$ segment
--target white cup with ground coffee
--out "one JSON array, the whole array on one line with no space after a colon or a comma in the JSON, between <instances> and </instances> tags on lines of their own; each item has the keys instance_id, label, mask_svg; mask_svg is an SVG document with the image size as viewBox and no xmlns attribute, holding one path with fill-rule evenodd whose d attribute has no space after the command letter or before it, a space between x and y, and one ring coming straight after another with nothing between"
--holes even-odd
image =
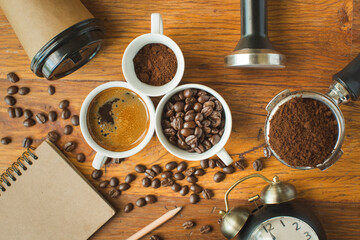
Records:
<instances>
[{"instance_id":1,"label":"white cup with ground coffee","mask_svg":"<svg viewBox=\"0 0 360 240\"><path fill-rule=\"evenodd\" d=\"M123 158L131 156L139 152L146 146L153 136L155 125L155 111L154 106L150 98L131 87L128 83L115 81L100 85L90 92L83 102L80 113L80 125L81 131L88 145L97 152L92 164L95 169L100 169L108 157L115 158Z\"/></svg>"},{"instance_id":2,"label":"white cup with ground coffee","mask_svg":"<svg viewBox=\"0 0 360 240\"><path fill-rule=\"evenodd\" d=\"M148 96L160 96L165 94L175 88L181 80L184 73L185 66L184 59L182 52L178 45L171 39L163 34L163 24L161 16L158 12L151 15L151 33L145 34L138 37L129 44L124 53L122 61L122 70L126 81L136 90Z\"/></svg>"}]
</instances>

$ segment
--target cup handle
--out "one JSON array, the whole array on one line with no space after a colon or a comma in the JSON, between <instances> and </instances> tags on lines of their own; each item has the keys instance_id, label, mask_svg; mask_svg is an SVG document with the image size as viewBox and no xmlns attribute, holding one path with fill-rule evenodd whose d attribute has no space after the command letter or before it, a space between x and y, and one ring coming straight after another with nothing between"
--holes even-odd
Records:
<instances>
[{"instance_id":1,"label":"cup handle","mask_svg":"<svg viewBox=\"0 0 360 240\"><path fill-rule=\"evenodd\" d=\"M151 16L151 33L156 34L163 34L163 23L162 18L160 14L161 13L152 13Z\"/></svg>"},{"instance_id":2,"label":"cup handle","mask_svg":"<svg viewBox=\"0 0 360 240\"><path fill-rule=\"evenodd\" d=\"M101 154L97 153L96 154L93 160L92 165L94 168L98 170L101 169L101 168L104 164L107 159L107 157Z\"/></svg>"},{"instance_id":3,"label":"cup handle","mask_svg":"<svg viewBox=\"0 0 360 240\"><path fill-rule=\"evenodd\" d=\"M230 165L233 161L231 157L223 147L217 154L217 155L223 162L226 166Z\"/></svg>"}]
</instances>

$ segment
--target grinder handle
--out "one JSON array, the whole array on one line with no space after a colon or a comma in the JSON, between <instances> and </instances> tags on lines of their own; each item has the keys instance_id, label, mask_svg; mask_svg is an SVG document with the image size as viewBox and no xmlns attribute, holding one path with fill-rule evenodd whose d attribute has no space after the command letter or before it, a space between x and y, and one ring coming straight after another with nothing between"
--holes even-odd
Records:
<instances>
[{"instance_id":1,"label":"grinder handle","mask_svg":"<svg viewBox=\"0 0 360 240\"><path fill-rule=\"evenodd\" d=\"M337 81L338 82L348 91L352 100L356 100L359 98L360 94L360 53L356 58L351 61L347 66L337 73L333 75L333 80Z\"/></svg>"}]
</instances>

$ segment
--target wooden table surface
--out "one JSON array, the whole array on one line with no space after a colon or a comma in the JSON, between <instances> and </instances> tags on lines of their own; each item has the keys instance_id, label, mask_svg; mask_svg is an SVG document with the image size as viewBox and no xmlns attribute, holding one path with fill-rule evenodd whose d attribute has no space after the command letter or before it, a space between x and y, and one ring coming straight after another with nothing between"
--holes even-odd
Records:
<instances>
[{"instance_id":1,"label":"wooden table surface","mask_svg":"<svg viewBox=\"0 0 360 240\"><path fill-rule=\"evenodd\" d=\"M287 88L291 90L309 89L325 93L332 81L332 75L341 69L360 52L359 0L334 0L318 1L308 0L286 1L268 0L269 36L276 49L287 56L286 68L282 70L226 70L223 65L223 57L231 52L239 40L240 26L239 0L165 0L141 1L87 0L83 2L94 15L102 20L107 30L105 45L96 58L76 72L63 79L51 82L56 88L56 95L48 96L47 89L50 82L36 77L29 69L30 62L4 15L0 13L0 94L3 99L10 84L6 79L6 74L12 70L22 78L16 85L31 87L31 92L26 96L17 96L17 106L31 109L35 112L55 110L60 113L57 104L64 99L70 100L70 109L73 114L78 114L83 100L94 87L109 81L124 81L121 68L121 59L127 45L136 37L150 31L150 13L161 12L164 23L164 33L177 42L183 52L186 64L184 77L181 83L198 83L206 85L221 93L233 112L233 131L225 149L237 160L238 154L264 143L263 135L258 138L259 129L263 128L266 116L265 107L275 94ZM218 210L224 208L223 197L226 190L236 180L246 175L254 173L252 162L263 155L261 149L245 155L249 168L227 176L224 182L214 183L211 178L218 169L208 169L206 175L199 178L199 184L214 191L215 197L210 200L203 199L196 205L189 204L189 195L183 197L168 188L153 189L141 187L142 176L138 174L132 186L117 199L108 199L108 189L99 189L97 181L91 179L93 151L82 138L79 127L75 127L74 134L61 137L60 146L69 140L75 140L79 145L74 154L67 154L79 169L119 211L112 219L93 235L92 239L124 239L175 206L185 206L181 214L153 232L166 239L223 239L218 223ZM360 235L360 106L359 102L351 102L341 107L346 121L346 137L343 146L344 155L334 166L323 172L318 170L304 171L290 169L272 157L264 161L264 169L261 173L270 178L276 175L296 186L299 199L303 200L313 210L323 223L329 239L359 239ZM10 119L7 114L7 107L2 100L0 106L0 137L10 136L14 142L6 146L0 145L0 172L4 172L23 150L21 143L24 137L30 136L35 139L35 147L45 138L48 131L56 129L61 133L70 120L63 120L27 128L22 125L23 119ZM123 183L125 175L133 171L136 164L142 163L149 167L154 164L164 165L171 160L181 161L165 151L155 135L144 150L120 164L108 166L102 180L115 176ZM252 204L247 203L247 198L261 191L265 184L257 180L251 180L236 189L231 195L231 205L241 205L253 208ZM126 203L135 201L146 194L156 194L159 200L156 204L134 209L131 213L125 214L122 209ZM207 223L215 229L210 234L200 235L199 228ZM182 223L188 220L196 220L197 226L190 230L183 230ZM74 155L82 151L88 156L85 163L77 163ZM199 162L189 162L189 166L199 166ZM154 103L158 102L160 98L154 98ZM188 184L182 179L182 185Z\"/></svg>"}]
</instances>

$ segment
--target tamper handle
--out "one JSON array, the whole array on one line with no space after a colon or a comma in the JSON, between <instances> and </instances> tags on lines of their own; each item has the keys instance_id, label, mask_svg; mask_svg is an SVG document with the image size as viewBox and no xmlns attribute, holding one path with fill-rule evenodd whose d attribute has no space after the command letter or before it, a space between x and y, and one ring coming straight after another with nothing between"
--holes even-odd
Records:
<instances>
[{"instance_id":1,"label":"tamper handle","mask_svg":"<svg viewBox=\"0 0 360 240\"><path fill-rule=\"evenodd\" d=\"M351 61L347 66L337 73L333 75L333 80L337 81L338 82L348 91L352 100L356 100L359 98L360 94L360 53L356 58Z\"/></svg>"}]
</instances>

